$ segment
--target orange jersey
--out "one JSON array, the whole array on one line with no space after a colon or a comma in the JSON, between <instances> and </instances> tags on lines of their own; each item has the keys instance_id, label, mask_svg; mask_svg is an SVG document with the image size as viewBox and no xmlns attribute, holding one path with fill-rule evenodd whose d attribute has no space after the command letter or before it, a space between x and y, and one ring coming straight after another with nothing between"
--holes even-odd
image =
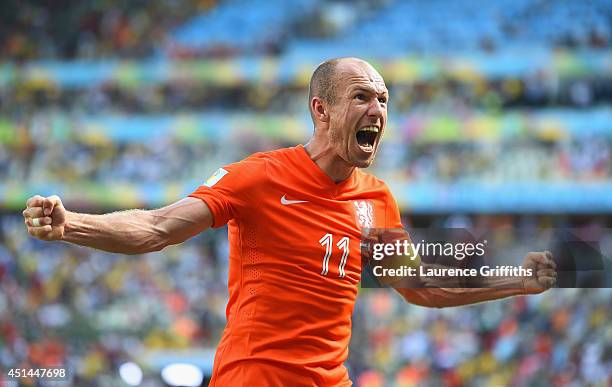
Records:
<instances>
[{"instance_id":1,"label":"orange jersey","mask_svg":"<svg viewBox=\"0 0 612 387\"><path fill-rule=\"evenodd\" d=\"M347 358L351 329L351 317L361 276L360 238L362 227L401 227L398 208L386 185L380 180L357 169L343 182L336 184L319 168L301 146L264 153L259 153L221 169L190 196L202 199L209 206L214 218L214 228L228 224L230 246L229 269L229 300L226 311L227 323L215 357L211 386L346 386L351 384L344 362Z\"/></svg>"}]
</instances>

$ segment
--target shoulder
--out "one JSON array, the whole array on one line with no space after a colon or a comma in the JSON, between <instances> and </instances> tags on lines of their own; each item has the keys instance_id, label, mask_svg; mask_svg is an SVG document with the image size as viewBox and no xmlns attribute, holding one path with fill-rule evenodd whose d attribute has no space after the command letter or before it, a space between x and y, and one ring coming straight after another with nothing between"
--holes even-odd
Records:
<instances>
[{"instance_id":1,"label":"shoulder","mask_svg":"<svg viewBox=\"0 0 612 387\"><path fill-rule=\"evenodd\" d=\"M273 161L277 159L284 149L280 149L282 150L277 150L265 152L257 152L250 155L237 162L228 165L229 168L235 168L243 170L245 169L251 172L255 172L259 170L263 171L271 161Z\"/></svg>"},{"instance_id":2,"label":"shoulder","mask_svg":"<svg viewBox=\"0 0 612 387\"><path fill-rule=\"evenodd\" d=\"M233 174L235 179L245 179L260 182L268 180L270 171L278 169L277 167L281 167L286 170L290 163L295 161L296 157L294 148L284 148L282 149L264 152L258 152L250 155L239 161L226 166L224 168L228 174Z\"/></svg>"},{"instance_id":3,"label":"shoulder","mask_svg":"<svg viewBox=\"0 0 612 387\"><path fill-rule=\"evenodd\" d=\"M362 196L384 201L386 207L391 208L397 208L397 203L389 187L384 180L371 174L365 172L361 170L357 170L358 175L357 176L358 182L357 187Z\"/></svg>"},{"instance_id":4,"label":"shoulder","mask_svg":"<svg viewBox=\"0 0 612 387\"><path fill-rule=\"evenodd\" d=\"M389 188L385 181L378 177L372 174L367 173L360 169L356 171L359 188L362 190L375 191L382 193L386 195L391 195Z\"/></svg>"},{"instance_id":5,"label":"shoulder","mask_svg":"<svg viewBox=\"0 0 612 387\"><path fill-rule=\"evenodd\" d=\"M296 157L297 147L291 147L287 148L283 148L275 150L263 152L258 152L253 154L244 160L259 160L264 161L268 163L273 162L280 162L294 160Z\"/></svg>"},{"instance_id":6,"label":"shoulder","mask_svg":"<svg viewBox=\"0 0 612 387\"><path fill-rule=\"evenodd\" d=\"M243 163L255 166L256 165L263 169L267 172L271 169L276 169L280 168L285 169L299 161L299 156L297 147L291 147L289 148L284 148L276 150L255 153L242 160Z\"/></svg>"}]
</instances>

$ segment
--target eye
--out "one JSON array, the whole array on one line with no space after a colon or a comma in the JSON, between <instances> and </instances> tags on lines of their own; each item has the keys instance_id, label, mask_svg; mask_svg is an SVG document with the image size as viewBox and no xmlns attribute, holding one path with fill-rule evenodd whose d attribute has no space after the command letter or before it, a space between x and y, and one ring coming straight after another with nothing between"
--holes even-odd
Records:
<instances>
[{"instance_id":1,"label":"eye","mask_svg":"<svg viewBox=\"0 0 612 387\"><path fill-rule=\"evenodd\" d=\"M357 94L356 94L354 98L359 100L361 101L365 101L367 98L365 94L361 93Z\"/></svg>"},{"instance_id":2,"label":"eye","mask_svg":"<svg viewBox=\"0 0 612 387\"><path fill-rule=\"evenodd\" d=\"M386 104L387 102L387 98L385 97L382 97L378 98L378 101L381 103Z\"/></svg>"}]
</instances>

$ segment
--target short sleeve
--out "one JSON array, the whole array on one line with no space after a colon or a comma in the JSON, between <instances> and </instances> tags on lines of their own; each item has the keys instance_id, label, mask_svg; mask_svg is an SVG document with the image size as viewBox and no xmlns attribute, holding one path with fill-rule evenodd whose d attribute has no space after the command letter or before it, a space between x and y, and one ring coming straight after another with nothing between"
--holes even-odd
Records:
<instances>
[{"instance_id":1,"label":"short sleeve","mask_svg":"<svg viewBox=\"0 0 612 387\"><path fill-rule=\"evenodd\" d=\"M258 157L250 157L239 162L220 168L203 184L188 196L203 200L209 208L213 216L213 227L220 227L226 224L229 220L242 218L246 216L248 211L252 211L256 207L258 202L256 197L257 189L266 179L266 160Z\"/></svg>"}]
</instances>

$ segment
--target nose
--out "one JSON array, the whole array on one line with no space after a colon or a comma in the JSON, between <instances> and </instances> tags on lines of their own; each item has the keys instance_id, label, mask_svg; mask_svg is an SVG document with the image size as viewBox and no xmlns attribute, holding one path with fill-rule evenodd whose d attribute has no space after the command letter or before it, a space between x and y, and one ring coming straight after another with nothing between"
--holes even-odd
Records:
<instances>
[{"instance_id":1,"label":"nose","mask_svg":"<svg viewBox=\"0 0 612 387\"><path fill-rule=\"evenodd\" d=\"M374 98L370 104L368 111L368 116L372 118L381 119L384 117L384 114L386 110L386 104L382 103L377 99L379 98Z\"/></svg>"}]
</instances>

